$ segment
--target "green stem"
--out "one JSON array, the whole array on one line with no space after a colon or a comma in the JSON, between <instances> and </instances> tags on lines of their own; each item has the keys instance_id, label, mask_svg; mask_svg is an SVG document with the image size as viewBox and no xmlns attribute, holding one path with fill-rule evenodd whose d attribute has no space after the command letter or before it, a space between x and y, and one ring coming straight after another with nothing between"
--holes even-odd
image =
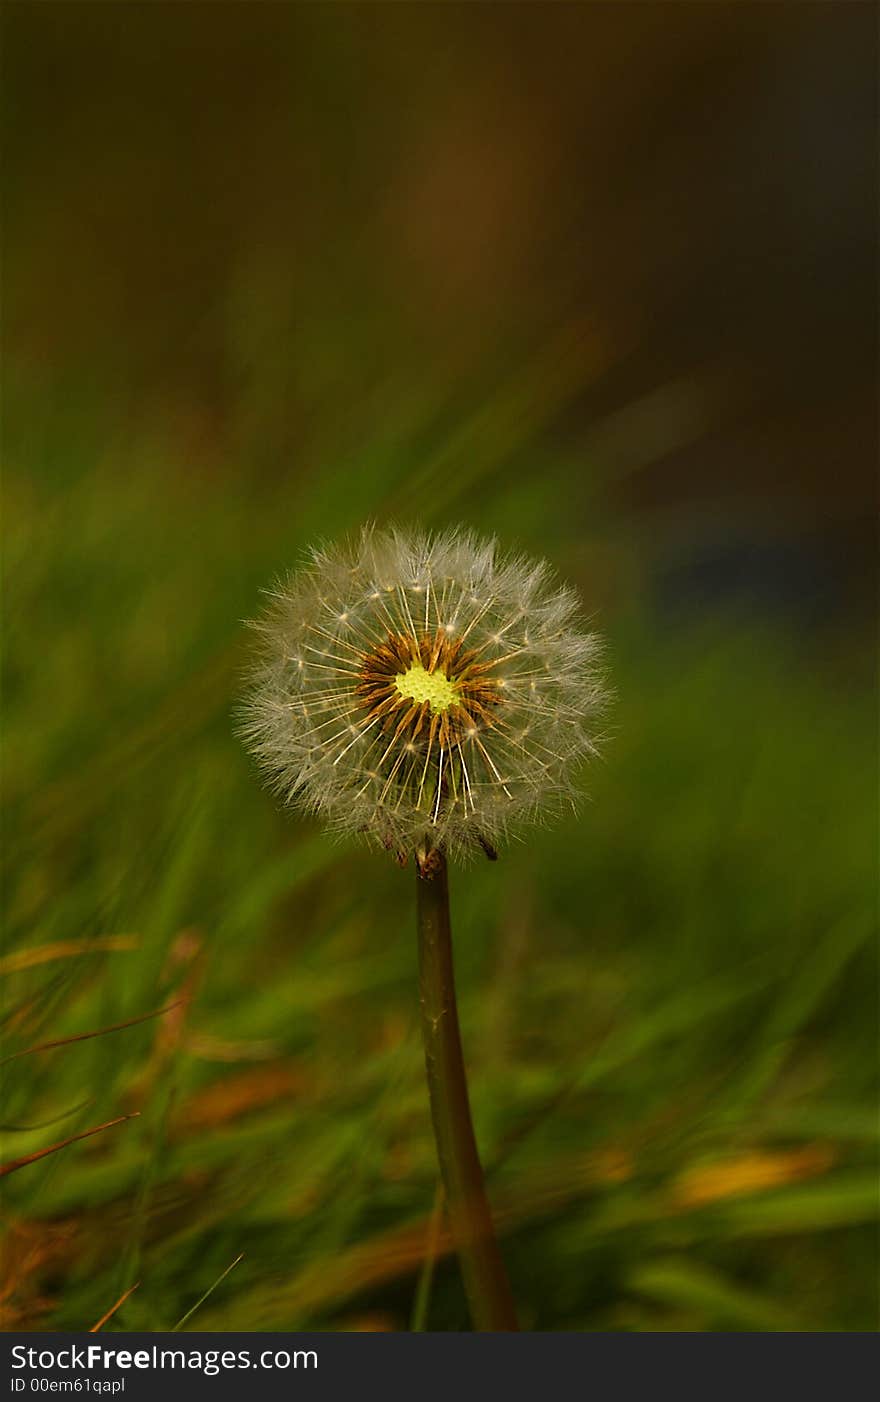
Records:
<instances>
[{"instance_id":1,"label":"green stem","mask_svg":"<svg viewBox=\"0 0 880 1402\"><path fill-rule=\"evenodd\" d=\"M418 924L421 1018L432 1119L450 1226L459 1259L474 1327L480 1331L514 1331L518 1328L510 1286L495 1236L472 1124L455 994L446 861L441 852L432 852L424 874L418 866Z\"/></svg>"}]
</instances>

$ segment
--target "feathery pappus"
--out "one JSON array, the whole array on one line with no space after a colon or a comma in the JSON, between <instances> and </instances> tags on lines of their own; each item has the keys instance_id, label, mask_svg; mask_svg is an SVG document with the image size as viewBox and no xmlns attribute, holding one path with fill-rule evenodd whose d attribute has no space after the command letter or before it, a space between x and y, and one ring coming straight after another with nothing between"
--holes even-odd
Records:
<instances>
[{"instance_id":1,"label":"feathery pappus","mask_svg":"<svg viewBox=\"0 0 880 1402\"><path fill-rule=\"evenodd\" d=\"M313 550L309 563L273 590L267 612L252 624L261 638L242 717L241 734L277 795L322 815L339 831L367 833L405 862L413 854L422 867L434 850L458 856L481 847L490 857L506 834L575 800L578 764L596 751L595 725L607 698L598 636L581 628L574 591L555 582L546 563L499 553L495 542L458 529L432 534L368 527L351 543Z\"/></svg>"}]
</instances>

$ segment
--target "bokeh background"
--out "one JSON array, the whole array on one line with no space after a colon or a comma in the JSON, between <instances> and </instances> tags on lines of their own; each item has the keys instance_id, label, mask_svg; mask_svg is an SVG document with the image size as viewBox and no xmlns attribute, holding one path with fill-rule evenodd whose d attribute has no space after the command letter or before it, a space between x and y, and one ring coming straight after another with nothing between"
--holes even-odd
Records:
<instances>
[{"instance_id":1,"label":"bokeh background","mask_svg":"<svg viewBox=\"0 0 880 1402\"><path fill-rule=\"evenodd\" d=\"M371 520L470 525L553 562L606 637L617 700L582 815L453 880L463 1024L477 1127L524 1326L544 1330L874 1330L877 1320L874 534L874 13L866 4L5 4L5 906L2 1158L23 1163L4 1179L4 1327L88 1329L138 1284L102 1329L464 1329L468 1316L438 1207L416 1012L412 874L277 810L234 738L234 706L260 591L310 545ZM134 1113L128 1120L39 1157L72 1136Z\"/></svg>"}]
</instances>

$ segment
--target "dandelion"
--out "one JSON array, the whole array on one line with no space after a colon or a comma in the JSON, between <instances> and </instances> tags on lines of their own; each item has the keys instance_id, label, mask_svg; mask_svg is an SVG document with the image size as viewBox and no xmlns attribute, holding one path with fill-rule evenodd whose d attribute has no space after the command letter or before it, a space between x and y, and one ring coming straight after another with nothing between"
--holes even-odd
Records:
<instances>
[{"instance_id":1,"label":"dandelion","mask_svg":"<svg viewBox=\"0 0 880 1402\"><path fill-rule=\"evenodd\" d=\"M434 1125L449 1217L475 1322L480 1329L516 1328L512 1299L494 1236L470 1116L455 1000L448 902L447 856L462 858L480 849L493 860L503 840L575 802L579 767L596 751L596 724L606 697L598 638L578 625L578 599L540 562L498 554L495 543L458 529L435 535L368 529L345 547L314 550L309 564L273 591L269 610L254 625L261 639L242 722L242 736L281 800L316 812L338 831L364 834L417 869L422 1024Z\"/></svg>"},{"instance_id":2,"label":"dandelion","mask_svg":"<svg viewBox=\"0 0 880 1402\"><path fill-rule=\"evenodd\" d=\"M576 628L577 599L569 589L552 584L547 566L519 558L498 559L494 544L457 530L436 536L365 530L351 548L315 551L310 565L275 591L268 614L256 623L264 646L247 705L244 738L282 799L313 809L339 830L365 833L407 861L414 853L422 865L436 851L460 857L478 848L491 854L510 833L574 800L579 762L596 750L593 726L604 697L597 637Z\"/></svg>"}]
</instances>

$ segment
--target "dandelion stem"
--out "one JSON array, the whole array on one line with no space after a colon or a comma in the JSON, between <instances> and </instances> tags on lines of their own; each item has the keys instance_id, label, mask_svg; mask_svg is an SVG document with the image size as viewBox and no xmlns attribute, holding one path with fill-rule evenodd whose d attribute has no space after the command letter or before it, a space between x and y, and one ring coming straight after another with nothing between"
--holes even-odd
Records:
<instances>
[{"instance_id":1,"label":"dandelion stem","mask_svg":"<svg viewBox=\"0 0 880 1402\"><path fill-rule=\"evenodd\" d=\"M421 1021L433 1125L450 1226L460 1262L464 1284L474 1326L478 1331L514 1331L518 1328L511 1290L495 1235L472 1124L455 994L446 860L441 852L433 851L427 871L417 867Z\"/></svg>"}]
</instances>

